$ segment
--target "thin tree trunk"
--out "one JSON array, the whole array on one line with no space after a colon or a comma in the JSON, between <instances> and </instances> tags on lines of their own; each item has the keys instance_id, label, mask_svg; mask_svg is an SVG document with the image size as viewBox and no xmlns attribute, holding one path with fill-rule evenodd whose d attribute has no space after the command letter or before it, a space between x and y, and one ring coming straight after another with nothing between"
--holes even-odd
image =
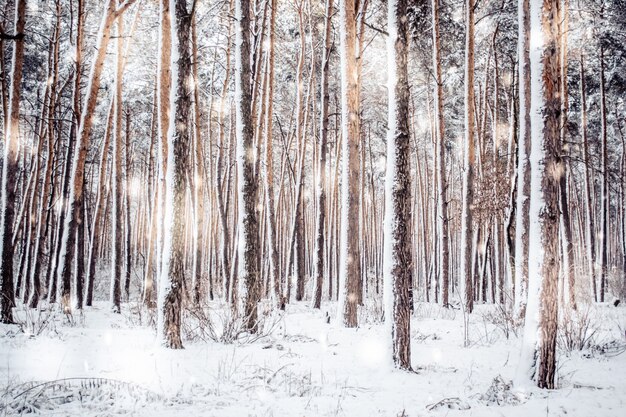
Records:
<instances>
[{"instance_id":1,"label":"thin tree trunk","mask_svg":"<svg viewBox=\"0 0 626 417\"><path fill-rule=\"evenodd\" d=\"M271 281L273 288L272 292L274 301L281 309L285 309L285 303L283 299L280 286L281 280L279 256L277 248L278 246L276 228L276 219L274 199L273 168L273 116L274 82L276 16L277 0L272 0L271 7L268 53L268 80L266 98L266 116L264 137L265 139L265 149L264 184L267 222L268 228L268 241Z\"/></svg>"},{"instance_id":2,"label":"thin tree trunk","mask_svg":"<svg viewBox=\"0 0 626 417\"><path fill-rule=\"evenodd\" d=\"M442 286L442 305L447 308L449 304L449 224L448 211L446 161L445 154L445 139L443 97L443 81L441 72L441 53L439 21L439 0L432 0L433 36L433 65L435 69L435 81L436 85L434 91L435 95L437 139L439 193L438 204L439 202L440 228L440 252L441 256L440 265L440 271Z\"/></svg>"},{"instance_id":3,"label":"thin tree trunk","mask_svg":"<svg viewBox=\"0 0 626 417\"><path fill-rule=\"evenodd\" d=\"M580 78L581 114L581 130L583 146L584 179L585 189L586 232L587 242L586 242L588 266L591 280L591 289L594 301L597 301L596 259L596 237L595 214L594 207L592 203L593 197L593 179L590 174L591 170L591 161L587 136L587 114L584 59L582 52L580 58Z\"/></svg>"},{"instance_id":4,"label":"thin tree trunk","mask_svg":"<svg viewBox=\"0 0 626 417\"><path fill-rule=\"evenodd\" d=\"M605 82L604 48L600 40L600 55L599 59L600 69L600 100L601 122L602 175L601 202L601 261L600 292L600 302L604 302L605 298L608 267L608 245L609 237L608 233L609 207L608 166L607 127L606 105Z\"/></svg>"},{"instance_id":5,"label":"thin tree trunk","mask_svg":"<svg viewBox=\"0 0 626 417\"><path fill-rule=\"evenodd\" d=\"M461 241L462 246L459 273L459 279L465 281L465 308L468 313L472 313L474 296L472 277L472 210L474 190L475 142L474 136L475 132L474 124L475 120L474 67L474 48L475 0L466 0L466 16L465 73L465 152L463 183Z\"/></svg>"},{"instance_id":6,"label":"thin tree trunk","mask_svg":"<svg viewBox=\"0 0 626 417\"><path fill-rule=\"evenodd\" d=\"M330 55L332 43L332 16L334 12L334 0L326 0L326 4L324 34L324 47L321 64L321 83L320 94L321 99L320 108L320 134L319 132L318 167L319 171L316 186L318 211L316 227L316 235L314 258L314 274L315 278L312 304L314 308L321 308L322 289L324 278L324 243L326 239L326 229L325 231L327 206L326 202L327 174L328 133L329 115L329 85Z\"/></svg>"},{"instance_id":7,"label":"thin tree trunk","mask_svg":"<svg viewBox=\"0 0 626 417\"><path fill-rule=\"evenodd\" d=\"M122 91L123 64L122 60L123 48L123 16L119 16L117 23L117 46L115 83L113 137L113 147L112 188L111 193L112 197L111 228L112 237L111 280L111 286L110 299L112 311L116 313L121 313L121 287L123 260L122 250L123 246L123 203L122 199L123 187L122 164L123 141L122 136L122 118L123 114Z\"/></svg>"},{"instance_id":8,"label":"thin tree trunk","mask_svg":"<svg viewBox=\"0 0 626 417\"><path fill-rule=\"evenodd\" d=\"M83 203L85 165L90 143L90 135L98 97L98 92L107 48L111 35L111 27L118 17L124 13L136 0L127 0L120 8L116 8L116 0L109 0L104 13L97 41L97 52L92 63L91 74L82 111L80 113L80 120L74 154L72 160L71 176L67 213L64 220L63 234L61 238L57 279L62 285L62 297L63 309L67 312L71 311L69 300L70 290L69 285L71 281L73 256L75 252L76 240L76 231L83 223L81 207ZM75 85L74 108L78 109L80 105L79 94L79 83ZM77 42L77 49L80 49L80 42ZM77 83L80 77L76 76Z\"/></svg>"},{"instance_id":9,"label":"thin tree trunk","mask_svg":"<svg viewBox=\"0 0 626 417\"><path fill-rule=\"evenodd\" d=\"M195 205L194 209L195 219L195 240L193 262L193 282L192 299L195 304L199 303L200 299L201 286L203 281L203 253L204 231L204 188L203 177L204 179L203 144L201 135L200 106L201 106L198 82L198 64L196 22L195 15L192 20L192 55L194 87L194 148L195 152L194 159L194 181Z\"/></svg>"}]
</instances>

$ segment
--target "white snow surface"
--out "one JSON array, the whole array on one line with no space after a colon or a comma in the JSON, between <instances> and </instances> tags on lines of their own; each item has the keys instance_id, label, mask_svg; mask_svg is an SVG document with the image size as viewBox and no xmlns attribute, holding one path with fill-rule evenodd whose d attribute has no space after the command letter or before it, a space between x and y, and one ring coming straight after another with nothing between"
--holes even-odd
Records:
<instances>
[{"instance_id":1,"label":"white snow surface","mask_svg":"<svg viewBox=\"0 0 626 417\"><path fill-rule=\"evenodd\" d=\"M608 355L592 349L559 354L558 390L520 389L514 387L508 394L521 402L517 406L483 399L495 377L501 376L506 382L514 377L520 345L517 337L507 340L499 329L483 318L486 313L496 311L493 306L478 305L470 320L470 347L463 348L463 320L461 312L442 309L433 304L418 304L412 319L412 363L415 373L393 370L386 357L385 340L389 337L382 324L373 322L371 313L360 316L361 327L357 330L337 327L326 323L325 314L337 311L335 303L323 303L321 311L309 308L306 302L288 305L286 315L276 318L275 329L271 334L251 343L222 343L184 340L184 350L168 350L155 343L155 329L137 324L139 315L130 313L131 306L124 304L121 315L110 312L108 302L98 302L71 326L59 312L55 324L37 336L21 332L18 326L0 325L0 415L20 415L4 406L27 397L33 399L35 390L25 392L29 384L71 378L104 378L117 382L95 389L104 393L105 401L96 402L82 387L82 399L77 396L33 415L58 416L85 416L124 415L157 417L170 416L395 416L404 414L410 416L622 416L626 405L626 354ZM594 325L599 328L595 343L600 345L611 340L625 342L626 309L604 304L593 308ZM429 408L447 398L457 398L450 406ZM19 307L16 316L24 318L24 311Z\"/></svg>"}]
</instances>

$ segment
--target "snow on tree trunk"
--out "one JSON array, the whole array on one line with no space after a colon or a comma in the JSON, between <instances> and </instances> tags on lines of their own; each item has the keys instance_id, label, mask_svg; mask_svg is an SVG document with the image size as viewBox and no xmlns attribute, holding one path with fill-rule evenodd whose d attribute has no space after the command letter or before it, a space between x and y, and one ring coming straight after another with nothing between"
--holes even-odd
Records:
<instances>
[{"instance_id":1,"label":"snow on tree trunk","mask_svg":"<svg viewBox=\"0 0 626 417\"><path fill-rule=\"evenodd\" d=\"M204 219L204 153L201 132L201 115L200 108L201 106L198 82L198 64L196 20L194 15L192 22L192 48L193 68L194 118L194 181L195 205L194 210L195 228L193 264L193 286L192 293L193 301L196 305L200 300L201 286L203 281L204 271L203 265Z\"/></svg>"},{"instance_id":2,"label":"snow on tree trunk","mask_svg":"<svg viewBox=\"0 0 626 417\"><path fill-rule=\"evenodd\" d=\"M529 53L530 35L530 29L529 0L518 0L518 41L519 101L520 105L519 114L518 163L515 244L515 277L516 277L514 298L515 302L514 309L516 315L524 319L528 295L528 253L529 249L528 242L530 195L531 167L529 159L531 150L530 85L530 57Z\"/></svg>"},{"instance_id":3,"label":"snow on tree trunk","mask_svg":"<svg viewBox=\"0 0 626 417\"><path fill-rule=\"evenodd\" d=\"M5 134L2 176L2 196L0 202L0 243L1 247L0 272L1 287L0 292L0 322L7 323L13 323L12 309L15 305L13 267L14 245L12 240L14 224L16 197L15 191L18 171L20 97L23 70L25 37L14 39L11 74L11 81L9 93L8 119L5 123ZM26 0L17 0L15 7L14 35L24 34L26 14Z\"/></svg>"},{"instance_id":4,"label":"snow on tree trunk","mask_svg":"<svg viewBox=\"0 0 626 417\"><path fill-rule=\"evenodd\" d=\"M518 372L520 381L531 379L541 388L555 388L556 358L556 341L558 321L558 280L560 264L559 229L559 193L560 177L563 173L560 151L560 82L558 0L530 0L530 13L531 131L532 148L530 157L531 171L531 183L529 245L529 276L528 301L524 327L521 357Z\"/></svg>"},{"instance_id":5,"label":"snow on tree trunk","mask_svg":"<svg viewBox=\"0 0 626 417\"><path fill-rule=\"evenodd\" d=\"M562 94L561 107L561 146L564 157L564 171L560 181L560 199L562 218L562 232L564 251L564 271L568 289L568 302L570 307L575 310L577 309L575 289L575 267L573 237L572 224L570 213L568 190L569 186L570 159L570 146L567 142L569 139L569 127L568 123L569 109L568 86L568 52L567 45L569 26L569 0L564 0L562 5L561 52L561 77L560 81Z\"/></svg>"},{"instance_id":6,"label":"snow on tree trunk","mask_svg":"<svg viewBox=\"0 0 626 417\"><path fill-rule=\"evenodd\" d=\"M445 145L443 103L443 83L441 71L441 64L439 18L439 0L432 0L433 49L433 66L435 69L436 85L434 89L435 98L437 150L438 190L438 208L439 212L438 221L438 227L440 235L439 247L440 257L440 269L442 293L442 305L447 308L449 303L449 228L448 207L447 190L448 186L445 160Z\"/></svg>"},{"instance_id":7,"label":"snow on tree trunk","mask_svg":"<svg viewBox=\"0 0 626 417\"><path fill-rule=\"evenodd\" d=\"M171 56L172 42L170 10L170 0L160 0L159 16L160 20L158 53L157 84L158 139L158 167L157 194L158 198L157 205L157 220L156 259L160 261L162 254L164 228L165 196L165 179L167 167L168 155L168 132L170 121L170 94L172 82L171 71ZM156 262L157 266L156 275L160 277L161 271L161 262Z\"/></svg>"},{"instance_id":8,"label":"snow on tree trunk","mask_svg":"<svg viewBox=\"0 0 626 417\"><path fill-rule=\"evenodd\" d=\"M236 69L235 74L235 99L238 181L238 188L239 206L237 222L239 226L238 238L238 281L239 313L243 316L245 328L253 333L258 330L258 318L257 305L260 295L258 261L258 222L256 198L257 192L257 185L254 171L255 167L251 105L250 28L250 0L235 0L236 33L235 46Z\"/></svg>"},{"instance_id":9,"label":"snow on tree trunk","mask_svg":"<svg viewBox=\"0 0 626 417\"><path fill-rule=\"evenodd\" d=\"M358 77L355 51L356 37L355 0L342 0L340 4L340 20L341 102L342 156L341 205L340 255L339 272L339 291L337 313L337 319L346 327L357 327L357 309L360 280L360 272L359 247L360 243L359 228L359 188L360 154L359 150L360 142L358 135L359 114L358 91Z\"/></svg>"},{"instance_id":10,"label":"snow on tree trunk","mask_svg":"<svg viewBox=\"0 0 626 417\"><path fill-rule=\"evenodd\" d=\"M589 145L587 135L587 115L586 92L584 61L584 57L581 52L580 61L580 89L581 127L584 170L584 186L586 221L586 231L585 235L586 239L587 258L590 281L590 290L594 301L597 301L596 262L596 239L595 212L593 202L593 183Z\"/></svg>"},{"instance_id":11,"label":"snow on tree trunk","mask_svg":"<svg viewBox=\"0 0 626 417\"><path fill-rule=\"evenodd\" d=\"M321 308L322 291L324 275L324 246L326 238L325 224L326 222L326 203L327 159L328 146L327 145L329 118L329 77L330 55L332 40L331 36L332 32L331 20L334 9L334 0L326 0L325 24L324 29L324 48L322 57L321 68L320 96L321 100L320 107L320 127L318 157L319 157L318 166L319 173L316 185L318 213L316 221L316 228L314 256L314 286L312 304L313 308Z\"/></svg>"},{"instance_id":12,"label":"snow on tree trunk","mask_svg":"<svg viewBox=\"0 0 626 417\"><path fill-rule=\"evenodd\" d=\"M602 174L601 195L601 227L600 236L601 240L600 251L601 258L600 279L600 302L604 302L607 288L608 260L608 242L610 237L608 233L609 209L609 191L608 179L609 175L607 139L607 128L605 76L604 49L602 38L600 41L600 54L599 58L600 72L600 100L601 122L601 156L602 160L601 167Z\"/></svg>"},{"instance_id":13,"label":"snow on tree trunk","mask_svg":"<svg viewBox=\"0 0 626 417\"><path fill-rule=\"evenodd\" d=\"M473 309L474 292L472 279L473 275L472 262L473 247L472 242L473 233L472 208L474 196L475 136L475 111L474 72L474 31L475 17L474 12L475 0L467 0L466 9L465 80L465 131L464 170L462 192L461 237L461 246L459 268L459 281L464 282L465 294L464 302L466 311L471 313Z\"/></svg>"},{"instance_id":14,"label":"snow on tree trunk","mask_svg":"<svg viewBox=\"0 0 626 417\"><path fill-rule=\"evenodd\" d=\"M272 0L271 7L270 24L268 44L268 64L266 104L266 116L264 138L265 136L265 163L263 167L265 196L266 207L265 211L267 219L268 231L268 246L271 278L270 282L272 286L271 294L277 306L284 309L284 302L281 292L280 285L281 279L276 226L276 218L274 200L273 171L273 136L272 132L273 126L274 76L275 50L275 31L277 0Z\"/></svg>"},{"instance_id":15,"label":"snow on tree trunk","mask_svg":"<svg viewBox=\"0 0 626 417\"><path fill-rule=\"evenodd\" d=\"M185 216L188 187L187 175L191 167L192 156L190 152L191 144L191 102L193 94L189 80L192 74L190 49L191 17L186 8L186 0L170 0L169 11L171 26L171 73L172 87L170 93L170 111L168 135L168 159L166 164L165 203L162 258L158 298L158 341L169 348L178 349L182 348L180 333L180 326L185 266L186 216Z\"/></svg>"},{"instance_id":16,"label":"snow on tree trunk","mask_svg":"<svg viewBox=\"0 0 626 417\"><path fill-rule=\"evenodd\" d=\"M107 192L105 188L110 139L112 135L113 126L114 104L115 100L113 100L109 109L107 117L107 122L104 135L99 166L98 185L98 189L95 205L95 209L93 214L92 231L90 239L91 243L88 259L87 270L86 306L91 306L93 299L93 289L95 277L96 263L98 257L99 243L104 224L104 219L101 219Z\"/></svg>"},{"instance_id":17,"label":"snow on tree trunk","mask_svg":"<svg viewBox=\"0 0 626 417\"><path fill-rule=\"evenodd\" d=\"M386 184L385 193L384 248L384 280L385 320L388 328L391 332L392 346L392 357L395 365L402 369L411 369L410 338L410 312L411 308L410 291L412 280L411 254L412 250L410 231L411 215L411 204L409 110L408 55L409 37L407 11L407 0L388 0L388 7L388 95L388 118Z\"/></svg>"},{"instance_id":18,"label":"snow on tree trunk","mask_svg":"<svg viewBox=\"0 0 626 417\"><path fill-rule=\"evenodd\" d=\"M123 69L122 65L123 43L123 16L119 16L117 24L117 36L114 111L113 151L112 186L111 194L112 196L111 225L112 243L111 260L111 286L110 297L111 307L113 312L120 313L121 295L121 279L123 263L122 259L123 239L122 230L123 232L122 173L122 113L123 109L122 96L122 85Z\"/></svg>"},{"instance_id":19,"label":"snow on tree trunk","mask_svg":"<svg viewBox=\"0 0 626 417\"><path fill-rule=\"evenodd\" d=\"M84 103L80 116L79 128L73 156L69 187L69 194L67 211L64 221L63 234L61 238L58 268L57 281L61 284L70 282L76 243L77 228L82 226L83 219L81 215L83 200L85 166L90 143L90 135L97 103L98 94L107 48L111 35L111 28L116 19L128 9L136 0L129 0L117 9L115 0L109 0L106 6L97 38L97 52L94 57ZM70 312L69 297L69 288L63 284L64 299L62 300L64 310Z\"/></svg>"},{"instance_id":20,"label":"snow on tree trunk","mask_svg":"<svg viewBox=\"0 0 626 417\"><path fill-rule=\"evenodd\" d=\"M28 302L29 308L36 308L39 302L41 294L41 267L44 262L44 243L48 234L49 228L44 223L44 215L45 209L50 204L51 190L51 180L54 156L54 140L53 117L48 117L47 126L48 130L47 137L47 157L43 180L43 184L40 203L37 210L37 227L34 247L33 252L33 263L30 278L32 287ZM56 108L56 97L59 67L60 41L59 35L61 28L61 6L59 2L56 6L56 17L54 37L54 49L51 63L52 67L49 72L51 72L49 100L48 105L48 116L53 115Z\"/></svg>"}]
</instances>

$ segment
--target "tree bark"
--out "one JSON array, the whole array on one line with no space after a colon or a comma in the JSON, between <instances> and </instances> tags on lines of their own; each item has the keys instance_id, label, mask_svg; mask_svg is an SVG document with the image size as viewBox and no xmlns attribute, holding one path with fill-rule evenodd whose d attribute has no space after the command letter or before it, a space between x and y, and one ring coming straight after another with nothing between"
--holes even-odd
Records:
<instances>
[{"instance_id":1,"label":"tree bark","mask_svg":"<svg viewBox=\"0 0 626 417\"><path fill-rule=\"evenodd\" d=\"M168 135L168 160L167 164L162 263L158 301L158 323L159 341L169 348L178 349L183 348L180 333L180 326L185 268L185 228L186 218L185 214L188 183L187 176L190 171L191 159L190 150L192 129L191 120L192 92L189 80L192 74L192 66L190 46L191 18L186 6L186 0L170 0L169 15L172 26L171 33L171 47L172 91L170 95L170 113Z\"/></svg>"},{"instance_id":2,"label":"tree bark","mask_svg":"<svg viewBox=\"0 0 626 417\"><path fill-rule=\"evenodd\" d=\"M434 91L435 95L436 115L437 159L438 163L439 197L438 201L439 205L440 225L440 252L441 256L440 265L440 271L442 286L442 304L445 308L449 306L449 220L448 216L447 181L445 150L444 107L443 104L443 81L441 72L441 53L439 21L439 0L432 0L433 36L433 66L435 69L435 81L436 85Z\"/></svg>"},{"instance_id":3,"label":"tree bark","mask_svg":"<svg viewBox=\"0 0 626 417\"><path fill-rule=\"evenodd\" d=\"M597 302L596 257L596 237L595 214L593 203L593 178L590 174L591 170L591 162L589 150L589 145L587 137L587 114L585 73L584 64L584 57L581 52L580 59L580 79L581 115L581 130L583 146L584 180L586 223L586 236L587 240L586 244L588 265L591 282L590 286L593 298Z\"/></svg>"},{"instance_id":4,"label":"tree bark","mask_svg":"<svg viewBox=\"0 0 626 417\"><path fill-rule=\"evenodd\" d=\"M238 292L240 313L244 320L244 327L251 332L256 332L258 328L258 319L257 304L260 296L259 291L258 247L258 221L256 209L257 189L254 172L255 165L251 105L250 33L250 0L235 0L236 31L235 50L236 61L235 82L235 96L238 180L238 191L240 208L238 212L239 237L241 242L238 246L238 266L237 270L239 283Z\"/></svg>"},{"instance_id":5,"label":"tree bark","mask_svg":"<svg viewBox=\"0 0 626 417\"><path fill-rule=\"evenodd\" d=\"M13 50L11 74L11 81L9 89L9 111L5 129L4 153L2 175L2 196L0 200L1 219L0 223L1 239L0 278L2 282L0 290L0 321L4 323L13 323L12 309L15 305L13 261L14 253L13 233L15 212L15 193L18 170L19 126L21 87L24 58L24 48L25 38L16 39ZM24 33L27 0L17 0L15 4L15 15L14 34Z\"/></svg>"},{"instance_id":6,"label":"tree bark","mask_svg":"<svg viewBox=\"0 0 626 417\"><path fill-rule=\"evenodd\" d=\"M601 200L601 242L600 249L601 253L600 302L604 302L605 298L608 267L608 245L609 237L608 232L609 210L608 163L607 129L605 76L604 51L603 41L601 38L600 43L600 54L599 58L600 70L600 100L601 122L602 177Z\"/></svg>"},{"instance_id":7,"label":"tree bark","mask_svg":"<svg viewBox=\"0 0 626 417\"><path fill-rule=\"evenodd\" d=\"M388 25L390 34L388 39L389 87L389 103L385 203L384 242L384 275L385 319L391 331L392 345L392 357L395 365L402 369L411 370L410 331L410 316L411 310L410 291L412 280L410 223L411 219L411 189L409 111L408 52L409 35L407 14L408 0L390 0L388 4Z\"/></svg>"},{"instance_id":8,"label":"tree bark","mask_svg":"<svg viewBox=\"0 0 626 417\"><path fill-rule=\"evenodd\" d=\"M529 293L523 340L521 371L534 380L539 388L555 389L556 359L556 343L558 320L558 286L560 262L559 229L559 192L562 161L560 155L561 95L559 49L559 0L530 0L530 32L537 35L537 42L531 45L530 57L531 63L531 90L541 92L531 98L531 138L532 142L531 167L531 189L529 243L531 250L529 256Z\"/></svg>"},{"instance_id":9,"label":"tree bark","mask_svg":"<svg viewBox=\"0 0 626 417\"><path fill-rule=\"evenodd\" d=\"M342 0L340 4L341 46L341 91L342 134L343 140L342 159L341 220L339 282L338 318L345 327L357 327L357 314L358 296L360 281L360 267L359 250L360 246L359 227L359 186L360 154L358 84L356 77L357 64L355 52L356 36L355 0Z\"/></svg>"},{"instance_id":10,"label":"tree bark","mask_svg":"<svg viewBox=\"0 0 626 417\"><path fill-rule=\"evenodd\" d=\"M97 50L92 63L91 73L85 100L80 116L80 121L72 164L70 179L68 205L60 248L57 279L63 285L62 294L63 311L70 312L69 298L70 290L67 284L71 282L73 256L75 252L77 227L82 227L82 213L85 167L86 159L90 144L90 135L95 112L103 67L107 48L111 35L111 27L117 18L127 10L136 0L129 0L117 9L115 0L109 0L105 8L97 42ZM75 108L79 100L75 97Z\"/></svg>"},{"instance_id":11,"label":"tree bark","mask_svg":"<svg viewBox=\"0 0 626 417\"><path fill-rule=\"evenodd\" d=\"M321 64L320 113L320 126L318 156L318 167L319 171L316 185L318 213L317 212L314 257L314 274L315 278L312 304L314 308L321 308L322 289L323 285L325 268L324 257L324 244L326 240L326 199L327 165L329 112L329 79L330 55L332 44L332 24L331 20L334 12L334 0L326 0L326 4L324 34L324 47Z\"/></svg>"},{"instance_id":12,"label":"tree bark","mask_svg":"<svg viewBox=\"0 0 626 417\"><path fill-rule=\"evenodd\" d=\"M461 223L461 259L459 271L459 280L465 280L465 309L470 314L473 310L474 293L472 279L472 255L473 251L472 244L473 229L472 210L474 191L475 149L475 102L474 79L474 48L475 0L466 0L466 22L465 67L465 150Z\"/></svg>"},{"instance_id":13,"label":"tree bark","mask_svg":"<svg viewBox=\"0 0 626 417\"><path fill-rule=\"evenodd\" d=\"M123 48L123 16L119 16L117 23L116 62L113 126L113 147L112 188L111 193L112 197L111 226L112 241L111 274L111 288L110 299L112 311L116 313L121 313L121 287L123 260L123 229L124 221L122 196L123 192L122 155L123 150L122 127L123 108L122 97L122 88L123 66L122 60Z\"/></svg>"}]
</instances>

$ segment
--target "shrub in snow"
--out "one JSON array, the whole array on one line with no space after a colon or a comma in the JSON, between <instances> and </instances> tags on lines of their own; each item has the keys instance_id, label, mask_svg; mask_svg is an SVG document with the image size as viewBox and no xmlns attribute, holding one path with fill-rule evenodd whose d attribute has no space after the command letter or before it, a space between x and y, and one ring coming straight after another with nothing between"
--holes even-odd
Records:
<instances>
[{"instance_id":1,"label":"shrub in snow","mask_svg":"<svg viewBox=\"0 0 626 417\"><path fill-rule=\"evenodd\" d=\"M201 303L197 305L185 306L182 313L183 318L181 322L183 339L193 341L214 341L224 343L251 343L270 336L283 325L283 314L260 306L256 333L251 333L245 328L244 318L233 315L231 306L225 303Z\"/></svg>"},{"instance_id":2,"label":"shrub in snow","mask_svg":"<svg viewBox=\"0 0 626 417\"><path fill-rule=\"evenodd\" d=\"M590 351L585 357L590 358L595 356L608 357L614 357L626 352L626 341L622 341L614 339L603 343L591 346Z\"/></svg>"},{"instance_id":3,"label":"shrub in snow","mask_svg":"<svg viewBox=\"0 0 626 417\"><path fill-rule=\"evenodd\" d=\"M520 329L521 329L523 322L511 309L501 304L496 304L495 310L491 310L483 314L483 318L501 331L507 340L512 336L517 337Z\"/></svg>"},{"instance_id":4,"label":"shrub in snow","mask_svg":"<svg viewBox=\"0 0 626 417\"><path fill-rule=\"evenodd\" d=\"M471 408L467 402L457 397L452 397L448 398L445 398L438 402L434 404L429 405L425 408L430 411L448 408L446 409L461 410L467 410Z\"/></svg>"},{"instance_id":5,"label":"shrub in snow","mask_svg":"<svg viewBox=\"0 0 626 417\"><path fill-rule=\"evenodd\" d=\"M116 380L96 378L70 378L39 383L33 382L8 387L4 390L0 404L0 412L7 415L37 414L48 415L55 413L71 415L85 415L94 413L100 415L105 412L109 415L114 414L118 415L133 414L134 408L140 408L152 403L165 401L160 396L138 385Z\"/></svg>"},{"instance_id":6,"label":"shrub in snow","mask_svg":"<svg viewBox=\"0 0 626 417\"><path fill-rule=\"evenodd\" d=\"M595 342L597 334L599 330L599 324L594 318L590 308L588 307L573 312L568 310L561 315L557 343L558 347L568 353L577 350L582 350L590 348Z\"/></svg>"},{"instance_id":7,"label":"shrub in snow","mask_svg":"<svg viewBox=\"0 0 626 417\"><path fill-rule=\"evenodd\" d=\"M493 379L492 383L486 392L478 398L487 405L519 405L524 399L520 393L513 392L512 387L512 381L506 381L499 375Z\"/></svg>"},{"instance_id":8,"label":"shrub in snow","mask_svg":"<svg viewBox=\"0 0 626 417\"><path fill-rule=\"evenodd\" d=\"M32 309L22 305L21 308L16 309L15 314L15 319L16 323L20 328L22 332L30 336L38 336L44 333L56 333L56 322L58 314L58 310L51 307L41 307L34 309Z\"/></svg>"}]
</instances>

